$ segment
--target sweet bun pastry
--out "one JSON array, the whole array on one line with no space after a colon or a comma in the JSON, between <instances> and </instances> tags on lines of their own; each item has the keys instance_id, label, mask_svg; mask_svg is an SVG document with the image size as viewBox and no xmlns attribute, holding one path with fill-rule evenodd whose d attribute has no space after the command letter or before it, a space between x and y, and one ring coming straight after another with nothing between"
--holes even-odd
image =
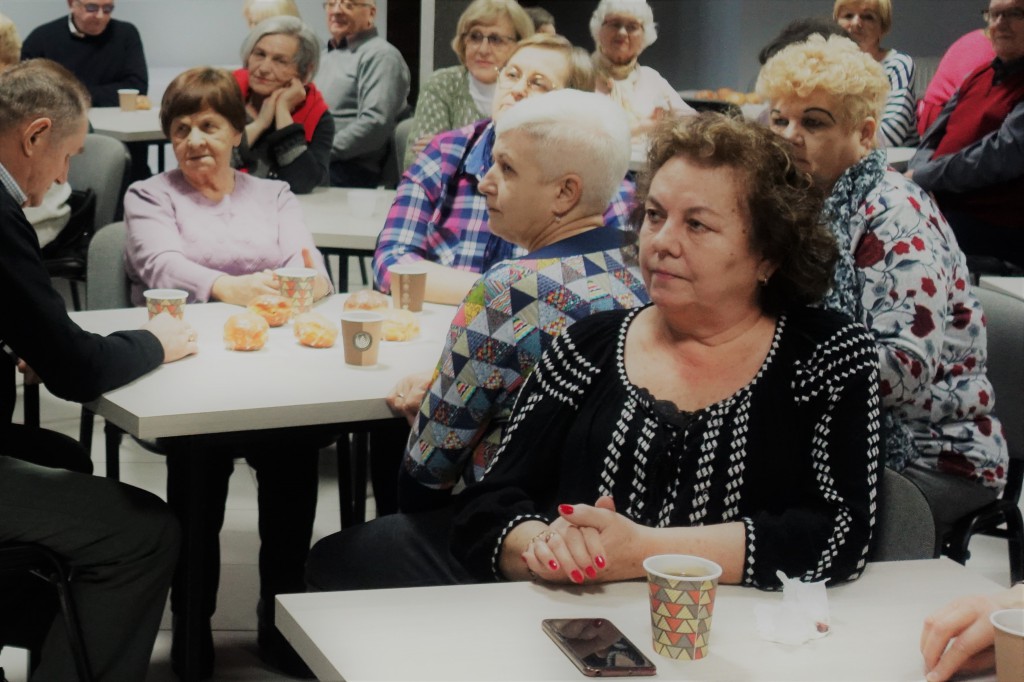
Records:
<instances>
[{"instance_id":1,"label":"sweet bun pastry","mask_svg":"<svg viewBox=\"0 0 1024 682\"><path fill-rule=\"evenodd\" d=\"M230 316L224 326L224 339L226 347L230 350L247 351L259 350L266 344L270 324L260 315L250 311L246 311Z\"/></svg>"},{"instance_id":2,"label":"sweet bun pastry","mask_svg":"<svg viewBox=\"0 0 1024 682\"><path fill-rule=\"evenodd\" d=\"M390 297L376 291L368 289L363 289L352 294L344 301L344 310L376 310L385 309L390 306Z\"/></svg>"},{"instance_id":3,"label":"sweet bun pastry","mask_svg":"<svg viewBox=\"0 0 1024 682\"><path fill-rule=\"evenodd\" d=\"M278 327L287 323L291 316L291 300L285 297L273 294L265 294L256 297L249 302L247 309L262 316L268 323L270 327Z\"/></svg>"},{"instance_id":4,"label":"sweet bun pastry","mask_svg":"<svg viewBox=\"0 0 1024 682\"><path fill-rule=\"evenodd\" d=\"M406 309L394 309L385 312L385 319L382 326L382 336L384 341L409 341L418 337L420 333L419 323L415 315Z\"/></svg>"},{"instance_id":5,"label":"sweet bun pastry","mask_svg":"<svg viewBox=\"0 0 1024 682\"><path fill-rule=\"evenodd\" d=\"M339 332L338 328L327 318L319 313L309 312L298 315L294 320L293 327L295 336L302 345L317 348L327 348L333 346Z\"/></svg>"}]
</instances>

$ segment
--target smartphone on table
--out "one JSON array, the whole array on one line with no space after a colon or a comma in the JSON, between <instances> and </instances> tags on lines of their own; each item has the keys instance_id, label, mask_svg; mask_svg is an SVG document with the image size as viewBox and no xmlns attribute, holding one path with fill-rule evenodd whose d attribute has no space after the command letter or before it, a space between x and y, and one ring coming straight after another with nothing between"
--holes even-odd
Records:
<instances>
[{"instance_id":1,"label":"smartphone on table","mask_svg":"<svg viewBox=\"0 0 1024 682\"><path fill-rule=\"evenodd\" d=\"M542 621L542 629L569 658L584 675L592 677L631 676L653 676L656 672L655 666L614 624L604 619L576 618L572 619L546 619Z\"/></svg>"}]
</instances>

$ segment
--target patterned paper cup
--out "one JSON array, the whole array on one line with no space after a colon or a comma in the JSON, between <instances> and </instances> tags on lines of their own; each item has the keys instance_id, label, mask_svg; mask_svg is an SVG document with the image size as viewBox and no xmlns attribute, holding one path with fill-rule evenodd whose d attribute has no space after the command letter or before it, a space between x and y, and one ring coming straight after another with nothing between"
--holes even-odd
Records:
<instances>
[{"instance_id":1,"label":"patterned paper cup","mask_svg":"<svg viewBox=\"0 0 1024 682\"><path fill-rule=\"evenodd\" d=\"M178 289L150 289L143 292L146 301L149 319L163 312L167 312L177 319L183 319L185 306L188 296L186 291Z\"/></svg>"},{"instance_id":2,"label":"patterned paper cup","mask_svg":"<svg viewBox=\"0 0 1024 682\"><path fill-rule=\"evenodd\" d=\"M314 283L318 271L311 268L296 268L280 268L274 271L278 278L281 295L289 299L292 304L292 317L296 316L302 313L309 312L312 307L314 296Z\"/></svg>"},{"instance_id":3,"label":"patterned paper cup","mask_svg":"<svg viewBox=\"0 0 1024 682\"><path fill-rule=\"evenodd\" d=\"M708 656L711 623L717 586L722 570L717 563L700 557L688 555L655 555L647 558L643 564L647 573L651 614L653 647L656 653L674 659L697 660Z\"/></svg>"}]
</instances>

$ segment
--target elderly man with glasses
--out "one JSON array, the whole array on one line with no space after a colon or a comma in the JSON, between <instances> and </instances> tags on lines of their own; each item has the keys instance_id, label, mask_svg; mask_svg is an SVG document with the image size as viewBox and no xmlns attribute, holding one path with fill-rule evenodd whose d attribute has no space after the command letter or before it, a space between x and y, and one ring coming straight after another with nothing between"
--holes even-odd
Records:
<instances>
[{"instance_id":1,"label":"elderly man with glasses","mask_svg":"<svg viewBox=\"0 0 1024 682\"><path fill-rule=\"evenodd\" d=\"M48 58L70 70L86 87L94 107L113 107L119 104L118 89L137 89L142 96L148 93L148 71L142 43L138 30L133 24L111 18L116 6L112 0L99 0L95 2L83 2L79 0L67 0L70 14L35 28L25 40L22 47L22 59ZM150 175L148 164L148 143L141 142L128 144L132 159L132 179L144 179Z\"/></svg>"},{"instance_id":2,"label":"elderly man with glasses","mask_svg":"<svg viewBox=\"0 0 1024 682\"><path fill-rule=\"evenodd\" d=\"M335 123L335 131L331 153L330 174L331 186L376 187L380 181L389 142L397 122L408 106L407 99L410 89L410 71L399 51L379 35L375 22L377 10L375 0L327 0L324 5L330 37L315 82L323 94Z\"/></svg>"},{"instance_id":3,"label":"elderly man with glasses","mask_svg":"<svg viewBox=\"0 0 1024 682\"><path fill-rule=\"evenodd\" d=\"M940 208L955 232L960 246L967 255L994 258L1024 269L1024 231L1020 223L1024 185L1024 0L992 0L983 14L996 58L969 74L924 137L907 174L923 188L934 193ZM981 267L999 274L1009 274L1000 263L970 262L972 272Z\"/></svg>"}]
</instances>

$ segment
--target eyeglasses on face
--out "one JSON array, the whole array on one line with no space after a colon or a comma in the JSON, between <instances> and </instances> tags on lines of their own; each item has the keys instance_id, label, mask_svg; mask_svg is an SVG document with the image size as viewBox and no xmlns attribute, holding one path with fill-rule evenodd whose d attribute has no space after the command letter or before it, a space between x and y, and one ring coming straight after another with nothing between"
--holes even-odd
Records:
<instances>
[{"instance_id":1,"label":"eyeglasses on face","mask_svg":"<svg viewBox=\"0 0 1024 682\"><path fill-rule=\"evenodd\" d=\"M515 87L525 79L527 90L533 94L544 94L559 89L549 81L546 77L540 74L534 74L527 76L515 66L508 66L498 70L498 82L502 87L510 89Z\"/></svg>"},{"instance_id":2,"label":"eyeglasses on face","mask_svg":"<svg viewBox=\"0 0 1024 682\"><path fill-rule=\"evenodd\" d=\"M373 5L373 3L367 2L354 2L351 0L328 0L322 3L323 8L326 9L340 8L350 12L357 8L365 7L369 7Z\"/></svg>"},{"instance_id":3,"label":"eyeglasses on face","mask_svg":"<svg viewBox=\"0 0 1024 682\"><path fill-rule=\"evenodd\" d=\"M87 13L91 14L104 13L108 15L113 14L115 7L113 4L101 5L97 3L87 3L77 2Z\"/></svg>"},{"instance_id":4,"label":"eyeglasses on face","mask_svg":"<svg viewBox=\"0 0 1024 682\"><path fill-rule=\"evenodd\" d=\"M643 24L636 22L627 22L616 20L605 20L601 26L612 29L615 33L624 30L631 35L639 33L643 31Z\"/></svg>"},{"instance_id":5,"label":"eyeglasses on face","mask_svg":"<svg viewBox=\"0 0 1024 682\"><path fill-rule=\"evenodd\" d=\"M485 34L480 31L475 30L463 34L467 43L477 48L484 43L488 43L491 47L499 49L516 42L515 37L504 36L497 34Z\"/></svg>"},{"instance_id":6,"label":"eyeglasses on face","mask_svg":"<svg viewBox=\"0 0 1024 682\"><path fill-rule=\"evenodd\" d=\"M1012 8L1007 10L997 11L990 11L986 9L982 11L982 16L985 21L990 24L995 24L1001 19L1005 21L1018 21L1024 18L1024 9L1018 8Z\"/></svg>"},{"instance_id":7,"label":"eyeglasses on face","mask_svg":"<svg viewBox=\"0 0 1024 682\"><path fill-rule=\"evenodd\" d=\"M282 71L294 65L295 63L294 59L287 59L279 55L271 57L261 49L255 47L250 54L249 59L255 64L261 64L266 61L275 71Z\"/></svg>"}]
</instances>

